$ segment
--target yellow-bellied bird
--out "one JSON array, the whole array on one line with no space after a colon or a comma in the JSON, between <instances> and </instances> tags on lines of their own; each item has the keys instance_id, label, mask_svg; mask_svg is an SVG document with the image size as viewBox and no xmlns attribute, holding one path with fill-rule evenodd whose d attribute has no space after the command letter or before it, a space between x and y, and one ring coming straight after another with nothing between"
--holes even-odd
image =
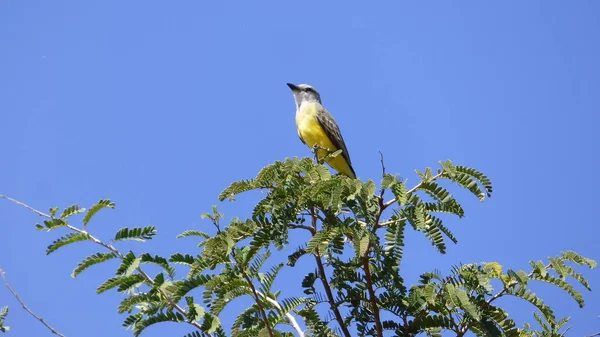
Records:
<instances>
[{"instance_id":1,"label":"yellow-bellied bird","mask_svg":"<svg viewBox=\"0 0 600 337\"><path fill-rule=\"evenodd\" d=\"M301 141L313 150L317 150L316 155L319 162L325 161L333 168L337 171L351 178L356 178L355 172L352 166L349 154L338 126L333 117L322 105L319 93L312 87L306 84L295 85L287 82L287 84L293 92L296 105L296 114L295 119L297 127L297 131ZM342 153L334 157L328 155L341 149Z\"/></svg>"}]
</instances>

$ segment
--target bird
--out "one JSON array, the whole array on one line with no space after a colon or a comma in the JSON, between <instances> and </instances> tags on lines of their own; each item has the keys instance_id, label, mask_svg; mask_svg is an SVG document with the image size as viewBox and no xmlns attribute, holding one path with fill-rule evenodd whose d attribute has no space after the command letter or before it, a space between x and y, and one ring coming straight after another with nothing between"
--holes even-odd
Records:
<instances>
[{"instance_id":1,"label":"bird","mask_svg":"<svg viewBox=\"0 0 600 337\"><path fill-rule=\"evenodd\" d=\"M334 169L340 173L353 179L357 177L352 165L350 156L343 138L338 126L334 118L322 105L320 95L316 89L307 84L296 85L288 82L287 86L292 90L296 106L296 112L295 119L298 135L301 141L313 151L319 163L325 162ZM335 157L329 155L339 150L343 151Z\"/></svg>"}]
</instances>

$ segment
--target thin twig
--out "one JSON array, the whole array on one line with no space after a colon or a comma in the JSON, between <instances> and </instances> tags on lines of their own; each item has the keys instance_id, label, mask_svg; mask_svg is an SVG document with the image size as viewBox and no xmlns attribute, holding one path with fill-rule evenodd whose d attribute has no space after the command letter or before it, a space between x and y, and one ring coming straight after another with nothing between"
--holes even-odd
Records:
<instances>
[{"instance_id":1,"label":"thin twig","mask_svg":"<svg viewBox=\"0 0 600 337\"><path fill-rule=\"evenodd\" d=\"M568 329L567 327L563 333L561 333L561 335L563 337L568 333L568 332L571 328L572 327L568 327Z\"/></svg>"},{"instance_id":2,"label":"thin twig","mask_svg":"<svg viewBox=\"0 0 600 337\"><path fill-rule=\"evenodd\" d=\"M51 216L35 209L34 208L19 201L4 195L0 194L0 198L3 198L12 202L16 204L24 207L36 213L41 216L49 218L53 218Z\"/></svg>"},{"instance_id":3,"label":"thin twig","mask_svg":"<svg viewBox=\"0 0 600 337\"><path fill-rule=\"evenodd\" d=\"M51 326L42 318L36 315L33 311L28 308L24 302L16 292L10 285L7 280L5 274L5 273L0 267L0 274L3 279L5 285L21 305L28 313L39 321L45 326L54 334L62 337L66 336L62 334L56 330ZM2 196L5 198L7 197Z\"/></svg>"},{"instance_id":4,"label":"thin twig","mask_svg":"<svg viewBox=\"0 0 600 337\"><path fill-rule=\"evenodd\" d=\"M386 169L384 163L384 157L382 152L380 151L379 150L381 166L382 170L382 178L384 178L386 174ZM385 190L382 185L379 198L382 199L383 199L385 191Z\"/></svg>"},{"instance_id":5,"label":"thin twig","mask_svg":"<svg viewBox=\"0 0 600 337\"><path fill-rule=\"evenodd\" d=\"M102 241L90 234L85 230L80 229L71 225L67 224L66 227L78 233L87 235L92 242L104 247L117 255L120 259L124 259L124 255L113 246ZM0 194L0 198L6 199L16 204L24 207L39 215L50 219L54 219L53 216L42 212L24 203L9 197ZM164 297L171 307L175 308L179 312L187 317L188 314L186 310L173 301L173 299L166 294L162 288L158 288L158 292ZM154 280L149 275L144 272L142 268L138 266L136 269L140 274L150 285L154 285ZM192 321L189 324L204 332L201 325L196 321ZM210 336L213 335L207 332L205 332Z\"/></svg>"},{"instance_id":6,"label":"thin twig","mask_svg":"<svg viewBox=\"0 0 600 337\"><path fill-rule=\"evenodd\" d=\"M591 337L600 336L600 332L599 332L597 333L596 333L586 336L587 337Z\"/></svg>"}]
</instances>

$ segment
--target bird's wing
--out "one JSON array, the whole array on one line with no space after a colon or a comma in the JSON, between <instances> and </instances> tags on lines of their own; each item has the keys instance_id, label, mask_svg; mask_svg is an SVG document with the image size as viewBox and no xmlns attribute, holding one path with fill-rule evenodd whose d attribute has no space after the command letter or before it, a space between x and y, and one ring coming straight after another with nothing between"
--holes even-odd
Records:
<instances>
[{"instance_id":1,"label":"bird's wing","mask_svg":"<svg viewBox=\"0 0 600 337\"><path fill-rule=\"evenodd\" d=\"M319 106L316 114L316 118L328 137L331 141L338 149L342 149L342 154L341 154L348 164L353 172L354 173L351 162L350 157L343 138L338 126L331 114L322 106Z\"/></svg>"}]
</instances>

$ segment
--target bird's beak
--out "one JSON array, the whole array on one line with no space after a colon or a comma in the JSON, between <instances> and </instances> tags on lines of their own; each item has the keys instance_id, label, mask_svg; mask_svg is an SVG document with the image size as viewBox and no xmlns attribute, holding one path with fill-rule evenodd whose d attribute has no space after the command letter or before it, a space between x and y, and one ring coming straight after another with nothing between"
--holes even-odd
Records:
<instances>
[{"instance_id":1,"label":"bird's beak","mask_svg":"<svg viewBox=\"0 0 600 337\"><path fill-rule=\"evenodd\" d=\"M291 83L287 83L287 86L293 91L298 91L299 89L299 87Z\"/></svg>"}]
</instances>

